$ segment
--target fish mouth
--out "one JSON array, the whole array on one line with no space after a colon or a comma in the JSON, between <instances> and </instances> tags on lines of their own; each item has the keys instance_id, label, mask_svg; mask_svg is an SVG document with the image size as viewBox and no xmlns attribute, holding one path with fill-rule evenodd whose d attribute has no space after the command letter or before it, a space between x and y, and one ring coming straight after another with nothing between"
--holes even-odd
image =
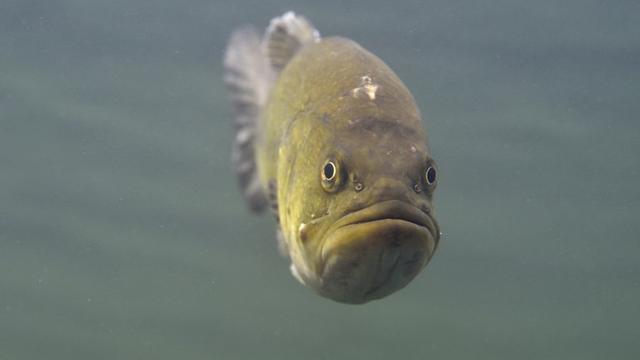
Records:
<instances>
[{"instance_id":1,"label":"fish mouth","mask_svg":"<svg viewBox=\"0 0 640 360\"><path fill-rule=\"evenodd\" d=\"M323 295L340 302L351 303L362 303L385 296L405 286L421 271L431 258L437 246L439 238L439 230L436 222L430 213L406 202L397 200L387 200L350 213L337 220L327 233L321 252L322 265L320 271L321 282L319 292Z\"/></svg>"}]
</instances>

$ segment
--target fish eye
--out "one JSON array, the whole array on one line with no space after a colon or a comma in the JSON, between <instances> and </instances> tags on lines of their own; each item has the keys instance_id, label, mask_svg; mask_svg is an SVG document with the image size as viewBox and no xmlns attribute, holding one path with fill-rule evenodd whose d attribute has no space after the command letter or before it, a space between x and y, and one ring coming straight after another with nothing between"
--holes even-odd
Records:
<instances>
[{"instance_id":1,"label":"fish eye","mask_svg":"<svg viewBox=\"0 0 640 360\"><path fill-rule=\"evenodd\" d=\"M341 170L340 165L335 159L325 161L323 165L320 172L321 178L321 184L324 190L328 192L334 192L338 191L342 182Z\"/></svg>"},{"instance_id":2,"label":"fish eye","mask_svg":"<svg viewBox=\"0 0 640 360\"><path fill-rule=\"evenodd\" d=\"M434 185L437 179L437 174L436 170L433 166L429 166L426 171L425 173L425 177L427 185L431 186Z\"/></svg>"},{"instance_id":3,"label":"fish eye","mask_svg":"<svg viewBox=\"0 0 640 360\"><path fill-rule=\"evenodd\" d=\"M337 171L335 163L331 161L329 161L325 163L325 164L322 171L322 177L323 181L332 181L335 179Z\"/></svg>"}]
</instances>

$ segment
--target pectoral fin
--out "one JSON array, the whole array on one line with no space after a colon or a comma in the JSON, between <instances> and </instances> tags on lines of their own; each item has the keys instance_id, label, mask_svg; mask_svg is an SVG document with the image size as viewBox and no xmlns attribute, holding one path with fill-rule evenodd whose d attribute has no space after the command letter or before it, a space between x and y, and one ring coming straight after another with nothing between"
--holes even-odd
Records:
<instances>
[{"instance_id":1,"label":"pectoral fin","mask_svg":"<svg viewBox=\"0 0 640 360\"><path fill-rule=\"evenodd\" d=\"M232 161L241 190L251 209L256 212L264 209L268 203L257 174L254 147L258 129L257 123L260 119L262 110L266 103L273 77L272 70L260 40L260 36L255 29L248 27L234 32L227 48L224 61L225 71L225 82L230 93L233 106L234 122L236 132L232 152Z\"/></svg>"}]
</instances>

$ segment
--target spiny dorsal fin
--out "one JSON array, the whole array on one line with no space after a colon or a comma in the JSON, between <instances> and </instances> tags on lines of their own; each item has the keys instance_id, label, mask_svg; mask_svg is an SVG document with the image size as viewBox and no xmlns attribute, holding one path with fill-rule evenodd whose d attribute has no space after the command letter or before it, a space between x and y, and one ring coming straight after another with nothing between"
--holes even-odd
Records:
<instances>
[{"instance_id":1,"label":"spiny dorsal fin","mask_svg":"<svg viewBox=\"0 0 640 360\"><path fill-rule=\"evenodd\" d=\"M290 11L283 15L272 19L270 24L265 33L265 43L268 58L274 70L279 71L284 67L301 47L308 43L319 41L320 37L319 33L307 19Z\"/></svg>"},{"instance_id":2,"label":"spiny dorsal fin","mask_svg":"<svg viewBox=\"0 0 640 360\"><path fill-rule=\"evenodd\" d=\"M232 152L232 161L239 184L250 207L254 211L259 211L265 208L268 202L257 175L254 151L254 145L257 134L257 125L263 108L267 100L268 94L273 81L273 73L261 43L260 34L253 28L247 27L238 30L233 33L226 51L224 60L225 74L225 82L230 93L233 106L234 122L236 132Z\"/></svg>"}]
</instances>

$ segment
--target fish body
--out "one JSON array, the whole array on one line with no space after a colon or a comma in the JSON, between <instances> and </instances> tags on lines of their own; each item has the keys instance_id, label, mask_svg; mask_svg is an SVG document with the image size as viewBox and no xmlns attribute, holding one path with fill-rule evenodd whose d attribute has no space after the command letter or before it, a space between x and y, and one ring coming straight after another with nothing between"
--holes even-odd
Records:
<instances>
[{"instance_id":1,"label":"fish body","mask_svg":"<svg viewBox=\"0 0 640 360\"><path fill-rule=\"evenodd\" d=\"M408 284L429 262L439 242L440 232L433 213L432 198L437 183L435 163L430 154L420 113L410 92L390 68L377 57L353 41L339 37L322 38L306 19L291 12L273 20L262 40L251 30L241 30L233 35L226 55L227 81L234 103L237 133L234 151L234 162L241 187L252 209L259 210L270 206L278 222L278 236L282 250L291 260L291 271L298 280L321 295L339 302L358 304L384 297Z\"/></svg>"}]
</instances>

